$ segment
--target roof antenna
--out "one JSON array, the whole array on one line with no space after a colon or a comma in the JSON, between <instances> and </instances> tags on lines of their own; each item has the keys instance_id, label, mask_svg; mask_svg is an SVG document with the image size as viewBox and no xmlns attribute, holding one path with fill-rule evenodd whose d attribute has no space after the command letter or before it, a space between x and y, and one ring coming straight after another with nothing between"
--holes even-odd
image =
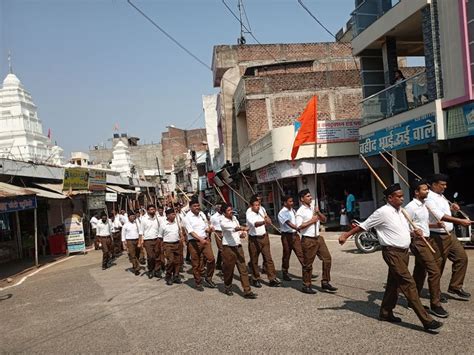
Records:
<instances>
[{"instance_id":1,"label":"roof antenna","mask_svg":"<svg viewBox=\"0 0 474 355\"><path fill-rule=\"evenodd\" d=\"M244 28L242 17L242 9L243 7L242 0L238 0L239 17L240 27L240 37L237 41L239 45L244 45L246 44L246 40L244 34L245 33Z\"/></svg>"}]
</instances>

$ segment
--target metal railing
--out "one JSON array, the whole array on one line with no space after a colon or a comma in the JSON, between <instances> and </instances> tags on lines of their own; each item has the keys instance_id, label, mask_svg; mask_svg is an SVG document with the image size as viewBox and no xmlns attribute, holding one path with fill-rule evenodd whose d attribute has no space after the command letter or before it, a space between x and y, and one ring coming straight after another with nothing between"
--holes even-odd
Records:
<instances>
[{"instance_id":1,"label":"metal railing","mask_svg":"<svg viewBox=\"0 0 474 355\"><path fill-rule=\"evenodd\" d=\"M409 78L399 82L375 94L368 97L361 102L362 106L362 126L402 113L432 101L429 97L427 90L426 72L424 71Z\"/></svg>"}]
</instances>

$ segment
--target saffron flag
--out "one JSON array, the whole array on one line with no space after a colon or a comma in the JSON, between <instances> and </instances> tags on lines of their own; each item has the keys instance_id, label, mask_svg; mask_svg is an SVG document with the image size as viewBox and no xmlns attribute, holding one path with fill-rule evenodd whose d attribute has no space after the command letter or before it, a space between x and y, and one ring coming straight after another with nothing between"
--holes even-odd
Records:
<instances>
[{"instance_id":1,"label":"saffron flag","mask_svg":"<svg viewBox=\"0 0 474 355\"><path fill-rule=\"evenodd\" d=\"M300 125L296 136L294 141L292 150L291 155L291 160L295 159L299 150L300 146L305 143L316 143L317 117L317 97L313 96L308 103L304 111L301 115L297 120Z\"/></svg>"}]
</instances>

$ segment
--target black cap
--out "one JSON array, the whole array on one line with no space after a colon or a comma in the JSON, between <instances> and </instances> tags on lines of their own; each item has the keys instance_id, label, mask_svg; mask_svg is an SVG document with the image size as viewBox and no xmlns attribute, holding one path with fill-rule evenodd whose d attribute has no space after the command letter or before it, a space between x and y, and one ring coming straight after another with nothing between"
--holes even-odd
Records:
<instances>
[{"instance_id":1,"label":"black cap","mask_svg":"<svg viewBox=\"0 0 474 355\"><path fill-rule=\"evenodd\" d=\"M396 191L402 190L400 185L398 182L387 187L383 192L383 194L387 197L394 193Z\"/></svg>"},{"instance_id":2,"label":"black cap","mask_svg":"<svg viewBox=\"0 0 474 355\"><path fill-rule=\"evenodd\" d=\"M189 203L190 206L196 204L200 204L198 199L196 198L192 198Z\"/></svg>"},{"instance_id":3,"label":"black cap","mask_svg":"<svg viewBox=\"0 0 474 355\"><path fill-rule=\"evenodd\" d=\"M447 182L449 180L449 176L445 174L439 173L440 174L435 174L431 176L430 181L431 183L440 182L438 181L443 181Z\"/></svg>"},{"instance_id":4,"label":"black cap","mask_svg":"<svg viewBox=\"0 0 474 355\"><path fill-rule=\"evenodd\" d=\"M166 214L167 215L168 215L175 212L176 211L172 208L168 208L168 210L167 208L165 212Z\"/></svg>"},{"instance_id":5,"label":"black cap","mask_svg":"<svg viewBox=\"0 0 474 355\"><path fill-rule=\"evenodd\" d=\"M411 187L413 190L417 190L421 185L428 185L428 181L426 179L422 178L423 179L415 179L413 183L412 182Z\"/></svg>"}]
</instances>

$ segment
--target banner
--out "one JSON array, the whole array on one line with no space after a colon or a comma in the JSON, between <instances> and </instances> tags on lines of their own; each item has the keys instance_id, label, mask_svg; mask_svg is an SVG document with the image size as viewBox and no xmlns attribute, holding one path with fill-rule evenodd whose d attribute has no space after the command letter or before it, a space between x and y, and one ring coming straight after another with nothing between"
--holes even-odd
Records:
<instances>
[{"instance_id":1,"label":"banner","mask_svg":"<svg viewBox=\"0 0 474 355\"><path fill-rule=\"evenodd\" d=\"M66 168L65 171L64 176L63 191L74 190L88 190L89 177L89 173L87 169L81 168Z\"/></svg>"},{"instance_id":2,"label":"banner","mask_svg":"<svg viewBox=\"0 0 474 355\"><path fill-rule=\"evenodd\" d=\"M64 222L65 230L65 234L67 246L68 253L77 252L85 252L85 244L83 224L80 216L75 214L68 218Z\"/></svg>"},{"instance_id":3,"label":"banner","mask_svg":"<svg viewBox=\"0 0 474 355\"><path fill-rule=\"evenodd\" d=\"M326 120L322 121L318 121L317 127L317 131L318 143L324 144L325 143L355 142L359 141L359 128L361 125L361 120Z\"/></svg>"},{"instance_id":4,"label":"banner","mask_svg":"<svg viewBox=\"0 0 474 355\"><path fill-rule=\"evenodd\" d=\"M117 193L110 192L105 194L105 201L108 202L117 202Z\"/></svg>"},{"instance_id":5,"label":"banner","mask_svg":"<svg viewBox=\"0 0 474 355\"><path fill-rule=\"evenodd\" d=\"M33 196L18 196L14 198L6 198L0 200L0 213L6 213L25 210L37 208L37 203L36 196L32 195Z\"/></svg>"},{"instance_id":6,"label":"banner","mask_svg":"<svg viewBox=\"0 0 474 355\"><path fill-rule=\"evenodd\" d=\"M385 150L392 151L432 142L436 140L436 121L434 113L432 113L415 119L382 129L360 137L359 143L360 153L365 156L375 155Z\"/></svg>"},{"instance_id":7,"label":"banner","mask_svg":"<svg viewBox=\"0 0 474 355\"><path fill-rule=\"evenodd\" d=\"M95 170L90 170L89 173L89 190L92 191L105 191L106 189L106 173L105 171Z\"/></svg>"}]
</instances>

